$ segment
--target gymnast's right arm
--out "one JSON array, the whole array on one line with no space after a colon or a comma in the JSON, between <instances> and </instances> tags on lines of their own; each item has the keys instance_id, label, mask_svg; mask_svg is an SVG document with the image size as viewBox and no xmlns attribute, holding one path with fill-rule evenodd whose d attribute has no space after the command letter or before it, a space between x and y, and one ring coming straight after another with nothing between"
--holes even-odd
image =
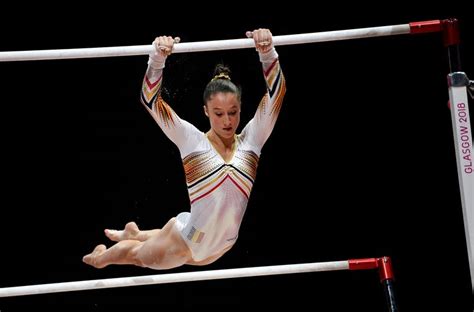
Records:
<instances>
[{"instance_id":1,"label":"gymnast's right arm","mask_svg":"<svg viewBox=\"0 0 474 312\"><path fill-rule=\"evenodd\" d=\"M180 118L168 104L161 98L161 89L163 78L163 71L167 56L171 54L174 42L173 37L164 36L156 38L152 45L156 48L149 56L148 67L143 81L141 93L141 102L157 123L168 138L176 144L180 151L183 157L189 154L190 150L193 146L192 142L196 136L202 133L190 123Z\"/></svg>"}]
</instances>

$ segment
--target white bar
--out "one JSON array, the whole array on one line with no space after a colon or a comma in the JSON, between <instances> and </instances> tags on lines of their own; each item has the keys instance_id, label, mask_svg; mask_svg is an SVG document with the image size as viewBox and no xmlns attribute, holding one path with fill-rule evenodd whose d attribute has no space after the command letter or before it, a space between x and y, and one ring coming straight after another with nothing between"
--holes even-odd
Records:
<instances>
[{"instance_id":1,"label":"white bar","mask_svg":"<svg viewBox=\"0 0 474 312\"><path fill-rule=\"evenodd\" d=\"M7 297L29 295L51 293L75 291L97 289L157 284L159 284L220 279L245 277L301 273L324 271L349 270L349 261L335 261L331 262L312 263L285 265L231 269L192 272L184 273L176 273L156 275L141 276L95 280L90 280L60 283L0 288L0 297Z\"/></svg>"},{"instance_id":2,"label":"white bar","mask_svg":"<svg viewBox=\"0 0 474 312\"><path fill-rule=\"evenodd\" d=\"M15 51L7 52L0 52L0 62L15 61L42 60L87 58L146 55L153 51L153 47L150 43L149 45L127 46L95 48L66 49L54 50ZM308 43L333 41L394 35L407 34L411 33L409 24L397 25L334 31L290 35L274 36L273 39L274 45L290 45ZM181 43L175 44L173 53L180 53L250 48L254 47L254 43L253 39L244 38L246 39L238 39Z\"/></svg>"},{"instance_id":3,"label":"white bar","mask_svg":"<svg viewBox=\"0 0 474 312\"><path fill-rule=\"evenodd\" d=\"M449 95L451 106L451 113L457 165L458 176L466 239L471 279L472 292L474 293L474 162L474 155L472 133L467 92L467 85L469 81L464 72L456 72L449 75L450 82Z\"/></svg>"}]
</instances>

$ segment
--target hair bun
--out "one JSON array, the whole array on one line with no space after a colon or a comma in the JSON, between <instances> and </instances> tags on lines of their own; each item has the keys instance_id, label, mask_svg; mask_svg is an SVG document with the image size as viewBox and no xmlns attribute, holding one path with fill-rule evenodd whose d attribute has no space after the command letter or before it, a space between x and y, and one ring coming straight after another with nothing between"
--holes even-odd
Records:
<instances>
[{"instance_id":1,"label":"hair bun","mask_svg":"<svg viewBox=\"0 0 474 312\"><path fill-rule=\"evenodd\" d=\"M222 73L215 75L212 79L211 81L213 81L217 79L223 79L228 80L230 81L231 79L229 75L225 73Z\"/></svg>"}]
</instances>

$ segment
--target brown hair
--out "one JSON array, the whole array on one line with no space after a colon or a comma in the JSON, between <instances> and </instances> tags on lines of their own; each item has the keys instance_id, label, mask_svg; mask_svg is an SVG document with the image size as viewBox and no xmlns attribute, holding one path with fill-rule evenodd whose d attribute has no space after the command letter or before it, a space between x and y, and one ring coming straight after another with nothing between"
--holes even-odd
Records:
<instances>
[{"instance_id":1,"label":"brown hair","mask_svg":"<svg viewBox=\"0 0 474 312\"><path fill-rule=\"evenodd\" d=\"M230 76L231 72L229 68L222 64L217 64L214 71L214 75L210 82L207 85L204 91L203 98L204 104L206 104L214 94L219 93L235 93L239 102L241 101L241 89L234 84L231 80Z\"/></svg>"}]
</instances>

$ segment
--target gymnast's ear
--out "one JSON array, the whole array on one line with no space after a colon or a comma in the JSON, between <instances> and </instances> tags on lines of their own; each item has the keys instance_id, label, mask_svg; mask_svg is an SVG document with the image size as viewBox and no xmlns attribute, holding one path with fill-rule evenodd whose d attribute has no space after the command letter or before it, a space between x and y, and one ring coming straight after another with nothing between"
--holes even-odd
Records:
<instances>
[{"instance_id":1,"label":"gymnast's ear","mask_svg":"<svg viewBox=\"0 0 474 312\"><path fill-rule=\"evenodd\" d=\"M209 117L207 105L203 105L205 115L208 117Z\"/></svg>"}]
</instances>

